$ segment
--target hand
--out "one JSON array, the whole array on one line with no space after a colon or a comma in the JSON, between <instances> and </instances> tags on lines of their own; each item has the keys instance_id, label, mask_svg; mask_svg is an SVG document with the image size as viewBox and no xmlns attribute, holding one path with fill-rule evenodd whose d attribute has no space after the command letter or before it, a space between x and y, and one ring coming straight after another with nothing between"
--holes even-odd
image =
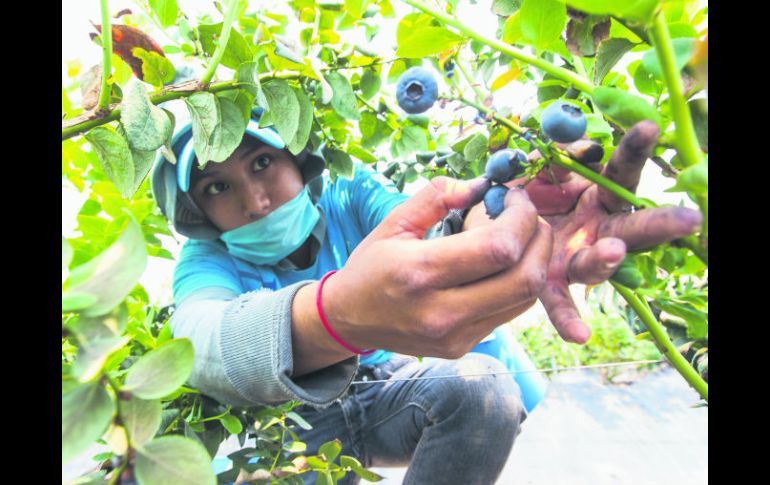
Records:
<instances>
[{"instance_id":1,"label":"hand","mask_svg":"<svg viewBox=\"0 0 770 485\"><path fill-rule=\"evenodd\" d=\"M558 183L554 184L546 169L526 186L526 190L541 215L551 224L554 235L554 245L545 288L539 296L552 323L564 340L584 344L590 336L590 329L582 320L568 289L570 283L599 284L612 276L628 250L641 250L697 232L703 218L698 211L680 207L645 209L632 213L623 211L629 206L626 202L584 178L564 168L552 166L552 174ZM643 165L653 150L659 133L658 126L651 122L640 122L625 134L610 160L602 171L602 175L633 192L637 186ZM483 224L481 211L476 209L475 220L465 222L469 227ZM506 185L515 186L523 182L520 178ZM529 159L539 158L540 153L534 152ZM580 140L574 143L585 146L585 140ZM568 150L573 147L559 145Z\"/></svg>"},{"instance_id":2,"label":"hand","mask_svg":"<svg viewBox=\"0 0 770 485\"><path fill-rule=\"evenodd\" d=\"M468 182L437 176L429 185L392 211L384 221L355 249L342 269L327 280L322 303L331 325L344 341L358 348L381 348L406 354L458 358L466 353L496 327L520 314L533 305L545 282L552 246L552 234L549 226L537 216L537 211L524 190L512 189L506 196L505 209L495 221L473 230L437 239L422 240L426 231L445 216L450 208L466 208L480 201L489 183L483 178Z\"/></svg>"}]
</instances>

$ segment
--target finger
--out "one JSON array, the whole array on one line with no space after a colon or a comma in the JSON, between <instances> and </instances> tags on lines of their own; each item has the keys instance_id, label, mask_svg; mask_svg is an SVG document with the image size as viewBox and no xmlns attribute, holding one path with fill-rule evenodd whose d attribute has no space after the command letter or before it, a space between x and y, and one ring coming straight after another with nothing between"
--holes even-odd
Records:
<instances>
[{"instance_id":1,"label":"finger","mask_svg":"<svg viewBox=\"0 0 770 485\"><path fill-rule=\"evenodd\" d=\"M429 307L433 309L441 309L436 316L439 320L432 323L449 322L460 322L477 321L516 307L526 301L538 296L544 284L551 255L553 240L551 228L545 221L539 220L535 234L526 249L519 264L507 270L469 284L446 289L435 293L431 296Z\"/></svg>"},{"instance_id":2,"label":"finger","mask_svg":"<svg viewBox=\"0 0 770 485\"><path fill-rule=\"evenodd\" d=\"M540 295L540 299L552 323L561 337L566 341L581 344L586 342L590 336L590 329L581 319L577 308L569 292L566 282L560 281L549 281Z\"/></svg>"},{"instance_id":3,"label":"finger","mask_svg":"<svg viewBox=\"0 0 770 485\"><path fill-rule=\"evenodd\" d=\"M481 201L490 183L484 176L468 181L441 176L431 179L429 184L400 205L393 209L372 234L376 234L369 241L399 236L419 239L423 238L427 230L447 215L450 209L467 208Z\"/></svg>"},{"instance_id":4,"label":"finger","mask_svg":"<svg viewBox=\"0 0 770 485\"><path fill-rule=\"evenodd\" d=\"M598 231L598 238L609 237L619 238L625 241L628 250L638 250L647 248L689 235L697 231L702 223L702 214L695 210L682 207L647 208L633 213L613 214L600 224Z\"/></svg>"},{"instance_id":5,"label":"finger","mask_svg":"<svg viewBox=\"0 0 770 485\"><path fill-rule=\"evenodd\" d=\"M530 198L537 208L539 215L544 216L560 214L564 214L570 211L575 205L579 197L592 183L582 177L575 177L566 182L555 185L548 181L541 180L539 176L531 182L525 188Z\"/></svg>"},{"instance_id":6,"label":"finger","mask_svg":"<svg viewBox=\"0 0 770 485\"><path fill-rule=\"evenodd\" d=\"M636 190L644 163L651 155L659 134L659 127L653 121L643 121L633 126L623 137L603 171L602 175L632 192ZM609 212L619 212L628 207L628 203L607 191L600 188L600 200Z\"/></svg>"},{"instance_id":7,"label":"finger","mask_svg":"<svg viewBox=\"0 0 770 485\"><path fill-rule=\"evenodd\" d=\"M622 239L609 237L600 239L590 246L580 250L574 255L567 268L569 282L591 285L596 285L610 278L618 268L626 253L626 245Z\"/></svg>"},{"instance_id":8,"label":"finger","mask_svg":"<svg viewBox=\"0 0 770 485\"><path fill-rule=\"evenodd\" d=\"M537 211L524 191L520 189L510 189L506 195L504 210L493 222L453 235L419 242L420 259L410 273L412 277L420 278L416 285L433 289L449 288L481 279L509 268L520 260L532 237L538 224Z\"/></svg>"}]
</instances>

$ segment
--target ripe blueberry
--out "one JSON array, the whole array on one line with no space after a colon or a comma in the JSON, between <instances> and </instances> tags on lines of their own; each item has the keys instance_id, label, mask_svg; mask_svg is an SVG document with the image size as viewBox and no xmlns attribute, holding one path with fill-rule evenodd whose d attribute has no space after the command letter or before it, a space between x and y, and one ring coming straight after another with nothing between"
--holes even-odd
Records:
<instances>
[{"instance_id":1,"label":"ripe blueberry","mask_svg":"<svg viewBox=\"0 0 770 485\"><path fill-rule=\"evenodd\" d=\"M563 143L567 143L572 142L582 137L586 129L587 121L582 111L574 104L558 100L549 105L542 113L541 122L541 126L546 135L556 142Z\"/></svg>"},{"instance_id":2,"label":"ripe blueberry","mask_svg":"<svg viewBox=\"0 0 770 485\"><path fill-rule=\"evenodd\" d=\"M504 200L509 188L503 185L492 185L487 191L484 196L484 203L487 215L494 219L504 210Z\"/></svg>"},{"instance_id":3,"label":"ripe blueberry","mask_svg":"<svg viewBox=\"0 0 770 485\"><path fill-rule=\"evenodd\" d=\"M399 78L397 83L396 94L397 101L400 107L408 113L412 114L421 113L429 109L436 101L438 94L438 87L435 79L432 73L427 69L420 67L412 67L403 73Z\"/></svg>"},{"instance_id":4,"label":"ripe blueberry","mask_svg":"<svg viewBox=\"0 0 770 485\"><path fill-rule=\"evenodd\" d=\"M489 158L485 168L485 176L492 181L498 183L504 183L514 179L522 170L521 164L527 162L527 156L521 149L504 149L496 152Z\"/></svg>"}]
</instances>

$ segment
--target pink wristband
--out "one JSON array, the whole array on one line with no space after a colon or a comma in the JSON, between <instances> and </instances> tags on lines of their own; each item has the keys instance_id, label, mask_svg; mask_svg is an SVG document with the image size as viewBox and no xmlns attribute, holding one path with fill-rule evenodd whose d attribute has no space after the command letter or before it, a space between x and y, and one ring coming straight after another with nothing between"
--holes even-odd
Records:
<instances>
[{"instance_id":1,"label":"pink wristband","mask_svg":"<svg viewBox=\"0 0 770 485\"><path fill-rule=\"evenodd\" d=\"M332 270L325 274L320 281L316 296L316 304L319 316L322 323L327 331L333 339L346 349L358 355L368 355L373 353L375 349L363 351L355 348L343 341L339 336L334 333L324 315L321 302L322 289L326 280L332 275L338 271Z\"/></svg>"}]
</instances>

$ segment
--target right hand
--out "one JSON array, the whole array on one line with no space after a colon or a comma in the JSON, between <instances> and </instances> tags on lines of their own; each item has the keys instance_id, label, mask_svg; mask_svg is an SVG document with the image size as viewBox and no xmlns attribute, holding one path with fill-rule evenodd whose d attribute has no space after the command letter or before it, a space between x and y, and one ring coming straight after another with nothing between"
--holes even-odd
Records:
<instances>
[{"instance_id":1,"label":"right hand","mask_svg":"<svg viewBox=\"0 0 770 485\"><path fill-rule=\"evenodd\" d=\"M516 317L534 304L545 283L553 243L550 226L538 217L536 209L522 189L511 189L505 198L505 210L491 223L454 235L428 240L422 239L427 230L446 215L449 209L469 207L481 200L488 183L482 178L466 181L436 176L429 185L393 210L373 232L357 246L342 269L328 279L323 290L323 306L330 324L344 341L358 348L379 348L405 354L458 359L470 350L496 327Z\"/></svg>"}]
</instances>

